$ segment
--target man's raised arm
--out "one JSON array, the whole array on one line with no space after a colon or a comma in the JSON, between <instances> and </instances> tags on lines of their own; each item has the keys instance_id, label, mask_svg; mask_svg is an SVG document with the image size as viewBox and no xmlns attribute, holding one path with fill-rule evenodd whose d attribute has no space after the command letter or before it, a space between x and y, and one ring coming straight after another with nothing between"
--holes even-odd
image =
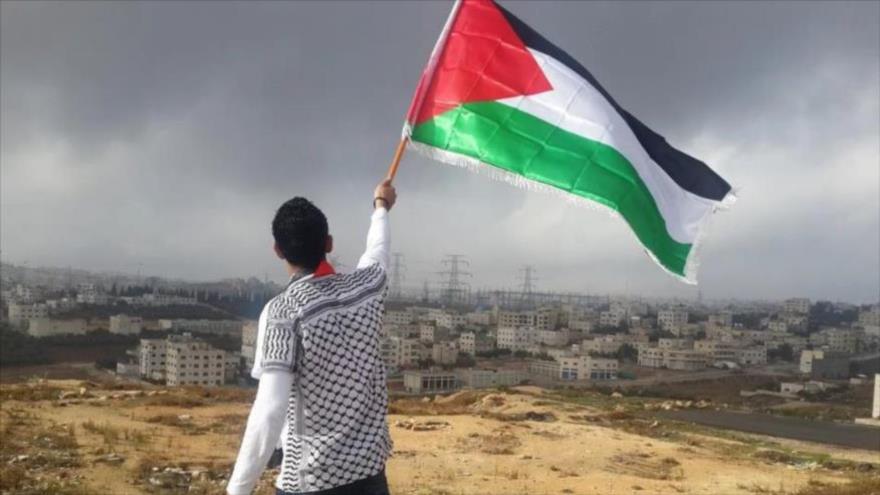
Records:
<instances>
[{"instance_id":1,"label":"man's raised arm","mask_svg":"<svg viewBox=\"0 0 880 495\"><path fill-rule=\"evenodd\" d=\"M390 261L390 231L388 223L388 212L393 206L396 200L396 192L390 180L384 180L374 191L374 211L371 218L371 224L367 235L366 250L359 260L357 268L364 268L377 263L387 271Z\"/></svg>"}]
</instances>

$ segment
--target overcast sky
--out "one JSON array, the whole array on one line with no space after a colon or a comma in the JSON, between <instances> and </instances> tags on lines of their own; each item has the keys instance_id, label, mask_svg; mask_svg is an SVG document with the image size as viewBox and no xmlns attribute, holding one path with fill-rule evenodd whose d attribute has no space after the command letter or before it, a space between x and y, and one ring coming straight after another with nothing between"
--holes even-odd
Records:
<instances>
[{"instance_id":1,"label":"overcast sky","mask_svg":"<svg viewBox=\"0 0 880 495\"><path fill-rule=\"evenodd\" d=\"M135 272L141 262L144 273L199 280L252 275L283 279L283 269L271 253L270 221L276 207L295 194L309 197L328 214L339 260L352 266L362 248L373 187L386 171L413 87L450 8L450 2L118 2L3 2L0 32L0 102L2 106L0 245L3 261ZM501 3L582 62L625 107L681 149L704 160L739 190L737 205L714 216L701 256L700 285L704 297L782 298L794 296L875 302L880 296L880 9L878 2L538 3L509 1ZM468 255L476 287L516 286L521 265L535 265L539 289L694 297L697 290L668 276L645 255L625 223L603 214L411 155L405 156L396 183L400 201L392 213L393 246L405 255L408 286L436 280L444 252Z\"/></svg>"}]
</instances>

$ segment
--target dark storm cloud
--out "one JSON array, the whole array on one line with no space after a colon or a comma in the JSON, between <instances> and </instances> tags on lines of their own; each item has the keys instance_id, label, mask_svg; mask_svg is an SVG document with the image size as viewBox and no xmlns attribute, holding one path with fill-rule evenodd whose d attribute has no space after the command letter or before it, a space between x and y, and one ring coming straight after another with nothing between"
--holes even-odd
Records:
<instances>
[{"instance_id":1,"label":"dark storm cloud","mask_svg":"<svg viewBox=\"0 0 880 495\"><path fill-rule=\"evenodd\" d=\"M384 174L411 91L450 6L445 2L224 2L2 3L0 99L2 106L2 250L6 260L124 270L143 262L146 271L173 276L205 278L279 272L268 252L268 221L275 207L292 194L306 194L328 211L343 261L352 264L361 246L372 186ZM702 287L706 296L779 297L797 295L874 300L880 291L880 94L880 6L875 3L655 3L507 2L510 9L583 62L624 106L677 144L705 160L741 189L741 202L714 220L703 254ZM685 295L696 293L664 275L642 253L621 221L408 155L397 181L402 200L394 219L394 247L407 255L411 285L436 272L442 252L470 254L478 285L515 285L517 267L528 262L539 267L542 288Z\"/></svg>"}]
</instances>

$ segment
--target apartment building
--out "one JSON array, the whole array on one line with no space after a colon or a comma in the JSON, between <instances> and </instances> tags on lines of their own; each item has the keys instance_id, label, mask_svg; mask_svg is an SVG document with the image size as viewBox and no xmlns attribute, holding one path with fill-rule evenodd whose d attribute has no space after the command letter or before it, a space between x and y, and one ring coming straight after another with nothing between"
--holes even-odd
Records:
<instances>
[{"instance_id":1,"label":"apartment building","mask_svg":"<svg viewBox=\"0 0 880 495\"><path fill-rule=\"evenodd\" d=\"M644 347L640 349L639 348L637 362L639 366L655 368L660 368L664 366L664 357L666 349L658 347Z\"/></svg>"},{"instance_id":2,"label":"apartment building","mask_svg":"<svg viewBox=\"0 0 880 495\"><path fill-rule=\"evenodd\" d=\"M205 342L195 339L188 335L171 335L166 340L166 367L165 374L167 386L196 385L218 386L225 382L227 361L226 354L223 350L218 349Z\"/></svg>"},{"instance_id":3,"label":"apartment building","mask_svg":"<svg viewBox=\"0 0 880 495\"><path fill-rule=\"evenodd\" d=\"M451 334L449 327L436 326L436 327L430 324L421 324L419 328L419 337L423 342L431 343L449 339Z\"/></svg>"},{"instance_id":4,"label":"apartment building","mask_svg":"<svg viewBox=\"0 0 880 495\"><path fill-rule=\"evenodd\" d=\"M709 316L708 325L723 328L728 328L733 327L733 313L730 311L723 311Z\"/></svg>"},{"instance_id":5,"label":"apartment building","mask_svg":"<svg viewBox=\"0 0 880 495\"><path fill-rule=\"evenodd\" d=\"M138 351L138 359L140 370L140 376L154 380L165 380L167 349L167 341L164 339L141 339Z\"/></svg>"},{"instance_id":6,"label":"apartment building","mask_svg":"<svg viewBox=\"0 0 880 495\"><path fill-rule=\"evenodd\" d=\"M648 347L643 347L638 350L638 363L640 366L671 369L676 370L695 370L704 369L712 358L705 353L691 349Z\"/></svg>"},{"instance_id":7,"label":"apartment building","mask_svg":"<svg viewBox=\"0 0 880 495\"><path fill-rule=\"evenodd\" d=\"M439 365L448 365L455 364L458 358L459 351L454 341L445 341L443 342L436 342L432 344L431 357L434 362Z\"/></svg>"},{"instance_id":8,"label":"apartment building","mask_svg":"<svg viewBox=\"0 0 880 495\"><path fill-rule=\"evenodd\" d=\"M569 342L569 332L566 330L538 330L537 335L537 342L543 345L552 346L566 346Z\"/></svg>"},{"instance_id":9,"label":"apartment building","mask_svg":"<svg viewBox=\"0 0 880 495\"><path fill-rule=\"evenodd\" d=\"M705 354L692 350L669 349L664 351L664 368L675 370L686 370L690 371L704 369L707 365L707 359Z\"/></svg>"},{"instance_id":10,"label":"apartment building","mask_svg":"<svg viewBox=\"0 0 880 495\"><path fill-rule=\"evenodd\" d=\"M532 327L499 327L497 331L497 347L500 349L508 349L513 352L528 350L529 346L537 341L537 330Z\"/></svg>"},{"instance_id":11,"label":"apartment building","mask_svg":"<svg viewBox=\"0 0 880 495\"><path fill-rule=\"evenodd\" d=\"M825 356L825 351L821 350L802 350L801 353L799 363L799 372L806 374L810 374L812 370L814 360L821 359Z\"/></svg>"},{"instance_id":12,"label":"apartment building","mask_svg":"<svg viewBox=\"0 0 880 495\"><path fill-rule=\"evenodd\" d=\"M8 304L8 318L11 323L17 325L21 325L25 323L30 319L45 318L49 317L49 309L47 305L38 303L34 304L22 303L13 303Z\"/></svg>"},{"instance_id":13,"label":"apartment building","mask_svg":"<svg viewBox=\"0 0 880 495\"><path fill-rule=\"evenodd\" d=\"M880 307L874 306L867 310L863 310L859 312L858 321L859 325L865 327L875 327L880 326Z\"/></svg>"},{"instance_id":14,"label":"apartment building","mask_svg":"<svg viewBox=\"0 0 880 495\"><path fill-rule=\"evenodd\" d=\"M678 335L687 324L689 315L685 309L677 308L665 309L658 312L658 324L661 329L669 331Z\"/></svg>"},{"instance_id":15,"label":"apartment building","mask_svg":"<svg viewBox=\"0 0 880 495\"><path fill-rule=\"evenodd\" d=\"M79 284L77 292L76 302L82 304L103 305L109 303L109 296L100 291L100 290L95 284Z\"/></svg>"},{"instance_id":16,"label":"apartment building","mask_svg":"<svg viewBox=\"0 0 880 495\"><path fill-rule=\"evenodd\" d=\"M609 354L617 352L624 343L613 335L602 335L589 339L585 339L581 341L579 349L582 354L587 354L591 352L603 354Z\"/></svg>"},{"instance_id":17,"label":"apartment building","mask_svg":"<svg viewBox=\"0 0 880 495\"><path fill-rule=\"evenodd\" d=\"M240 354L243 359L244 365L247 369L252 369L254 364L256 349L256 344L258 332L258 321L250 321L242 325L242 341Z\"/></svg>"},{"instance_id":18,"label":"apartment building","mask_svg":"<svg viewBox=\"0 0 880 495\"><path fill-rule=\"evenodd\" d=\"M561 374L561 366L558 360L551 361L534 359L528 361L528 371L530 376L534 378L554 381L559 379Z\"/></svg>"},{"instance_id":19,"label":"apartment building","mask_svg":"<svg viewBox=\"0 0 880 495\"><path fill-rule=\"evenodd\" d=\"M752 346L748 347L737 348L735 352L737 362L741 365L746 366L758 366L767 364L768 359L767 356L767 351L766 347L760 346Z\"/></svg>"},{"instance_id":20,"label":"apartment building","mask_svg":"<svg viewBox=\"0 0 880 495\"><path fill-rule=\"evenodd\" d=\"M197 319L159 319L158 323L159 329L187 332L238 335L242 329L242 322L238 320L219 320Z\"/></svg>"},{"instance_id":21,"label":"apartment building","mask_svg":"<svg viewBox=\"0 0 880 495\"><path fill-rule=\"evenodd\" d=\"M417 365L419 361L429 358L432 354L432 348L427 347L421 340L417 339L392 336L388 338L386 365L397 369Z\"/></svg>"},{"instance_id":22,"label":"apartment building","mask_svg":"<svg viewBox=\"0 0 880 495\"><path fill-rule=\"evenodd\" d=\"M810 308L810 299L806 298L792 298L784 301L783 305L785 313L796 314L802 314L804 315L809 314Z\"/></svg>"},{"instance_id":23,"label":"apartment building","mask_svg":"<svg viewBox=\"0 0 880 495\"><path fill-rule=\"evenodd\" d=\"M459 335L458 342L459 351L473 356L479 353L487 352L493 350L495 347L495 341L485 334L478 334L474 332L463 332Z\"/></svg>"},{"instance_id":24,"label":"apartment building","mask_svg":"<svg viewBox=\"0 0 880 495\"><path fill-rule=\"evenodd\" d=\"M476 389L519 385L528 380L530 376L528 371L524 370L506 369L463 369L457 371L458 380L461 387L466 387Z\"/></svg>"},{"instance_id":25,"label":"apartment building","mask_svg":"<svg viewBox=\"0 0 880 495\"><path fill-rule=\"evenodd\" d=\"M438 327L453 329L467 324L467 317L462 314L451 312L443 312L436 316L436 323Z\"/></svg>"},{"instance_id":26,"label":"apartment building","mask_svg":"<svg viewBox=\"0 0 880 495\"><path fill-rule=\"evenodd\" d=\"M438 393L451 392L456 390L461 386L455 372L438 370L408 370L403 373L404 388L407 392L419 394L426 393Z\"/></svg>"},{"instance_id":27,"label":"apartment building","mask_svg":"<svg viewBox=\"0 0 880 495\"><path fill-rule=\"evenodd\" d=\"M123 314L112 316L109 317L109 332L113 334L128 335L138 335L143 328L144 324L143 318L136 316L131 316Z\"/></svg>"},{"instance_id":28,"label":"apartment building","mask_svg":"<svg viewBox=\"0 0 880 495\"><path fill-rule=\"evenodd\" d=\"M572 356L559 359L559 379L566 381L611 379L617 379L619 363L616 359L600 358L588 356Z\"/></svg>"},{"instance_id":29,"label":"apartment building","mask_svg":"<svg viewBox=\"0 0 880 495\"><path fill-rule=\"evenodd\" d=\"M87 333L93 327L88 320L80 318L62 320L43 317L41 318L32 318L27 321L27 333L34 337L45 337L59 335L78 335Z\"/></svg>"},{"instance_id":30,"label":"apartment building","mask_svg":"<svg viewBox=\"0 0 880 495\"><path fill-rule=\"evenodd\" d=\"M505 311L499 312L498 319L498 323L499 327L531 327L540 330L555 330L560 320L560 311L556 308L551 308L547 307L532 311L519 312Z\"/></svg>"},{"instance_id":31,"label":"apartment building","mask_svg":"<svg viewBox=\"0 0 880 495\"><path fill-rule=\"evenodd\" d=\"M853 354L857 352L863 335L863 331L859 329L841 328L828 328L820 331L818 334L820 338L819 344L825 346L829 351L838 353Z\"/></svg>"},{"instance_id":32,"label":"apartment building","mask_svg":"<svg viewBox=\"0 0 880 495\"><path fill-rule=\"evenodd\" d=\"M599 316L599 326L603 327L614 326L618 326L626 320L627 314L623 307L612 305L611 309L604 311L602 311Z\"/></svg>"},{"instance_id":33,"label":"apartment building","mask_svg":"<svg viewBox=\"0 0 880 495\"><path fill-rule=\"evenodd\" d=\"M383 321L385 324L398 325L407 325L414 322L415 318L411 312L405 310L399 311L386 310Z\"/></svg>"},{"instance_id":34,"label":"apartment building","mask_svg":"<svg viewBox=\"0 0 880 495\"><path fill-rule=\"evenodd\" d=\"M470 312L465 315L466 321L469 324L476 325L489 326L495 323L495 319L493 313L488 311L478 311L476 312Z\"/></svg>"}]
</instances>

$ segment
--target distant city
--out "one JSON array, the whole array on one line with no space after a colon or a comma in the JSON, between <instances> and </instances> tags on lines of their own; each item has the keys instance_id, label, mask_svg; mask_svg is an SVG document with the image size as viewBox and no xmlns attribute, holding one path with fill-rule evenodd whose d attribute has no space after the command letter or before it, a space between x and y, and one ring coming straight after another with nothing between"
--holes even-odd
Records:
<instances>
[{"instance_id":1,"label":"distant city","mask_svg":"<svg viewBox=\"0 0 880 495\"><path fill-rule=\"evenodd\" d=\"M444 281L438 289L404 290L402 256L394 255L383 332L383 351L392 391L413 394L451 392L463 388L484 388L533 383L549 387L665 380L662 371L710 377L720 373L762 373L791 375L778 394L831 386L822 380L866 379L880 370L880 304L860 305L795 298L760 302L658 300L635 297L539 292L534 289L534 267L523 267L521 286L514 290L469 290L466 260L459 254L444 258ZM170 385L252 384L248 371L253 364L257 331L256 319L264 303L281 289L278 285L255 278L199 283L117 274L100 274L68 268L38 268L3 264L2 269L2 305L6 331L31 339L93 338L97 342L131 342L124 355L109 356L105 366L121 376ZM24 352L5 357L5 365L39 363L40 357Z\"/></svg>"}]
</instances>

